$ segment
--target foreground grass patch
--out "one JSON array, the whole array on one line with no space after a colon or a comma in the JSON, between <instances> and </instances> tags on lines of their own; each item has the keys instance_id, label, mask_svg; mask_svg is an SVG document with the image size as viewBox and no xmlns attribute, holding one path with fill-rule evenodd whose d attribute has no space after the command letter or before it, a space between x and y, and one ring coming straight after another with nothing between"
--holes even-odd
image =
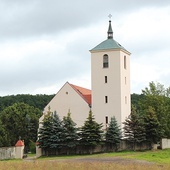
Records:
<instances>
[{"instance_id":1,"label":"foreground grass patch","mask_svg":"<svg viewBox=\"0 0 170 170\"><path fill-rule=\"evenodd\" d=\"M84 158L96 158L113 157L119 157L131 159L143 160L151 162L160 163L165 164L163 163L170 164L170 149L166 149L166 150L147 151L141 151L143 152L135 151L124 151L120 152L106 153L99 154L87 155L82 155L68 156L64 156L46 157L41 157L40 159L50 160L53 159L67 159Z\"/></svg>"},{"instance_id":2,"label":"foreground grass patch","mask_svg":"<svg viewBox=\"0 0 170 170\"><path fill-rule=\"evenodd\" d=\"M143 152L131 152L133 151L127 152L108 153L100 154L89 155L77 156L79 155L73 156L69 156L47 157L43 157L39 159L31 160L16 160L0 161L0 170L34 170L66 170L64 169L73 170L114 170L112 169L119 170L170 170L170 149L168 150L149 151ZM134 160L143 160L153 162L155 163L151 163L139 161L132 161ZM108 160L110 161L105 161Z\"/></svg>"},{"instance_id":3,"label":"foreground grass patch","mask_svg":"<svg viewBox=\"0 0 170 170\"><path fill-rule=\"evenodd\" d=\"M159 163L164 164L170 164L170 149L165 149L167 150L158 150L154 151L140 152L136 152L136 154L128 155L127 156L128 158L132 158L141 160L145 160L147 161Z\"/></svg>"},{"instance_id":4,"label":"foreground grass patch","mask_svg":"<svg viewBox=\"0 0 170 170\"><path fill-rule=\"evenodd\" d=\"M169 170L170 168L170 166L166 165L147 165L141 164L143 165L137 164L129 164L127 165L123 164L119 164L99 162L88 162L90 163L84 162L66 162L60 161L54 160L56 161L44 160L45 161L35 160L37 161L29 162L24 161L18 162L0 162L0 169L3 170L31 170L56 170L54 169L61 170L67 170L65 169L72 170L114 170L112 169L121 170L147 170L145 169L154 170Z\"/></svg>"}]
</instances>

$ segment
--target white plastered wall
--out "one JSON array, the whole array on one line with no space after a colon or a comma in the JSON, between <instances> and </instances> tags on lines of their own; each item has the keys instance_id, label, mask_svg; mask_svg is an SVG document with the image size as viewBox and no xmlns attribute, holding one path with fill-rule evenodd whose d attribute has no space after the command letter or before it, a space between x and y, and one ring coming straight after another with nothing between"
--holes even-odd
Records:
<instances>
[{"instance_id":1,"label":"white plastered wall","mask_svg":"<svg viewBox=\"0 0 170 170\"><path fill-rule=\"evenodd\" d=\"M71 117L73 120L77 125L77 127L83 126L84 122L88 116L90 109L90 108L87 102L71 87L69 83L65 83L65 84L59 91L55 96L48 104L45 108L44 111L44 115L40 118L39 122L43 121L44 116L47 112L49 107L51 112L55 112L56 111L60 118L61 119L63 119L64 116L67 116L67 114L70 110L71 114ZM41 125L40 126L41 128Z\"/></svg>"},{"instance_id":2,"label":"white plastered wall","mask_svg":"<svg viewBox=\"0 0 170 170\"><path fill-rule=\"evenodd\" d=\"M115 116L119 124L122 128L122 121L123 123L125 119L130 113L130 79L130 58L129 54L122 51L118 49L118 50L96 51L91 53L91 64L92 98L92 110L94 114L97 121L105 126L105 118L107 115L110 121L111 116ZM107 68L103 68L103 55L106 54L109 56L109 67ZM124 55L126 55L126 69L124 69ZM106 84L103 77L107 76L108 80ZM105 103L105 96L108 96L108 103ZM125 96L126 98L126 104L125 101ZM125 76L126 78L126 83L125 80Z\"/></svg>"}]
</instances>

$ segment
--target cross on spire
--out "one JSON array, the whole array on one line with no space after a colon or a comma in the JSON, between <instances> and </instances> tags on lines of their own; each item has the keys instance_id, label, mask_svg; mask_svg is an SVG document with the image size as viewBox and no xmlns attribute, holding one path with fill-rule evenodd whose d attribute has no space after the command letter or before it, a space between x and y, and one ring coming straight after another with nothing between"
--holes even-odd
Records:
<instances>
[{"instance_id":1,"label":"cross on spire","mask_svg":"<svg viewBox=\"0 0 170 170\"><path fill-rule=\"evenodd\" d=\"M108 32L108 39L113 39L113 33L111 23L111 19L112 15L110 14L107 16L110 18L109 22L109 26L108 30L107 34Z\"/></svg>"},{"instance_id":2,"label":"cross on spire","mask_svg":"<svg viewBox=\"0 0 170 170\"><path fill-rule=\"evenodd\" d=\"M108 16L111 20L112 16L110 13Z\"/></svg>"}]
</instances>

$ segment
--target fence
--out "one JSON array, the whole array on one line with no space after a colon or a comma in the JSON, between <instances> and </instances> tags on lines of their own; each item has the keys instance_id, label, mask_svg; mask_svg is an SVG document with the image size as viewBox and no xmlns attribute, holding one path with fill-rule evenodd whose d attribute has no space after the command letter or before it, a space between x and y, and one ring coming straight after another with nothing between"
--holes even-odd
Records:
<instances>
[{"instance_id":1,"label":"fence","mask_svg":"<svg viewBox=\"0 0 170 170\"><path fill-rule=\"evenodd\" d=\"M166 149L170 148L170 139L164 138L161 140L161 149Z\"/></svg>"},{"instance_id":2,"label":"fence","mask_svg":"<svg viewBox=\"0 0 170 170\"><path fill-rule=\"evenodd\" d=\"M37 146L36 147L36 157L44 156L44 155L48 156L53 155L58 155L75 154L86 154L110 152L118 151L129 150L147 150L151 149L151 145L150 144L146 142L139 144L137 144L131 143L123 139L118 147L106 145L107 144L99 145L94 148L85 147L81 146L77 146L77 147L70 150L66 149L68 148L63 148L59 150L52 149L48 149L46 150L42 149Z\"/></svg>"},{"instance_id":3,"label":"fence","mask_svg":"<svg viewBox=\"0 0 170 170\"><path fill-rule=\"evenodd\" d=\"M1 147L0 150L0 160L9 159L21 159L23 158L24 150L24 142L20 140L19 140L14 147Z\"/></svg>"},{"instance_id":4,"label":"fence","mask_svg":"<svg viewBox=\"0 0 170 170\"><path fill-rule=\"evenodd\" d=\"M11 159L15 158L15 147L3 147L1 148L0 149L0 160L7 159Z\"/></svg>"}]
</instances>

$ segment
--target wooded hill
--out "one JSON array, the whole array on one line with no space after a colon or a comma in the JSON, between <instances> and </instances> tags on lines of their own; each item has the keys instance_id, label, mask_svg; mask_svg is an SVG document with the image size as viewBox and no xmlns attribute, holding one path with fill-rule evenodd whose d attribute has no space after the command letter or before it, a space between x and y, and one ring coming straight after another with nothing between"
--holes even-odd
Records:
<instances>
[{"instance_id":1,"label":"wooded hill","mask_svg":"<svg viewBox=\"0 0 170 170\"><path fill-rule=\"evenodd\" d=\"M20 103L22 102L29 105L39 109L42 111L44 108L54 96L54 95L39 94L37 95L23 94L19 94L17 95L12 95L1 97L0 98L0 112L7 107L13 105L15 103Z\"/></svg>"}]
</instances>

